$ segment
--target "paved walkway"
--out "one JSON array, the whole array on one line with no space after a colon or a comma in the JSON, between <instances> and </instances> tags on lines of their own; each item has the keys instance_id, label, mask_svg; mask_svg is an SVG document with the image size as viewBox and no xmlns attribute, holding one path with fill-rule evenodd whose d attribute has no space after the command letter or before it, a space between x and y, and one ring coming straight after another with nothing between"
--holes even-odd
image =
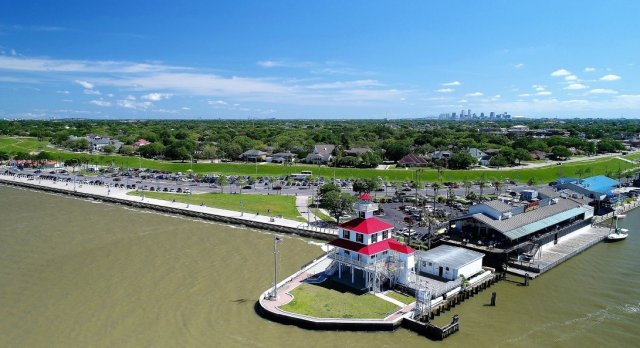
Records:
<instances>
[{"instance_id":1,"label":"paved walkway","mask_svg":"<svg viewBox=\"0 0 640 348\"><path fill-rule=\"evenodd\" d=\"M311 210L309 206L309 196L302 196L298 195L296 198L296 207L299 213L306 219L308 224L312 224L317 221L323 221L315 215Z\"/></svg>"},{"instance_id":2,"label":"paved walkway","mask_svg":"<svg viewBox=\"0 0 640 348\"><path fill-rule=\"evenodd\" d=\"M21 182L44 187L48 187L70 191L75 191L104 197L108 196L127 201L139 201L150 204L188 211L192 211L205 213L244 220L252 221L300 229L307 229L306 224L299 221L241 212L221 209L204 206L194 205L144 197L144 191L140 191L141 196L126 194L134 191L120 188L80 184L71 182L67 183L48 180L29 180L25 177L20 177L5 175L0 175L0 179L16 182ZM309 230L333 235L337 235L337 230L325 228L319 229L312 226Z\"/></svg>"}]
</instances>

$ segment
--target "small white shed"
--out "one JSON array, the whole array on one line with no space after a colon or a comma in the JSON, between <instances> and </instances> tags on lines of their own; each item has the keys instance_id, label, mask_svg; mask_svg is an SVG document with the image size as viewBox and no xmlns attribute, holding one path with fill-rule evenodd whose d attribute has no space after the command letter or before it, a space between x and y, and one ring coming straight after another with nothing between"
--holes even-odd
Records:
<instances>
[{"instance_id":1,"label":"small white shed","mask_svg":"<svg viewBox=\"0 0 640 348\"><path fill-rule=\"evenodd\" d=\"M415 256L417 261L416 269L420 272L450 280L454 280L463 275L468 278L482 271L482 260L485 254L463 248L446 245L442 245L427 251L417 251Z\"/></svg>"}]
</instances>

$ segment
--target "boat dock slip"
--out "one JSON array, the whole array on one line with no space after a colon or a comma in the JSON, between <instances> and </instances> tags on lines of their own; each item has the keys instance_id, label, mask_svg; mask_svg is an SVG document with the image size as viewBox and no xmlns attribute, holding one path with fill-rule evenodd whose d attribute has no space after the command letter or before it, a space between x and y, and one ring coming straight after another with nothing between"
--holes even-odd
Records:
<instances>
[{"instance_id":1,"label":"boat dock slip","mask_svg":"<svg viewBox=\"0 0 640 348\"><path fill-rule=\"evenodd\" d=\"M610 231L609 228L587 226L566 236L565 239L554 245L544 246L538 250L535 256L528 261L520 261L510 260L508 263L507 272L522 276L528 275L529 278L534 278L587 249L592 246L604 240Z\"/></svg>"}]
</instances>

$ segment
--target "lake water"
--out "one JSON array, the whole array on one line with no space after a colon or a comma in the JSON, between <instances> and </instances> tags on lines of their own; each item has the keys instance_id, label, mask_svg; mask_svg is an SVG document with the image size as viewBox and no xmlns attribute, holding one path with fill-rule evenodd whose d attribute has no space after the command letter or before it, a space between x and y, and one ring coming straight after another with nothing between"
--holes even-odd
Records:
<instances>
[{"instance_id":1,"label":"lake water","mask_svg":"<svg viewBox=\"0 0 640 348\"><path fill-rule=\"evenodd\" d=\"M638 347L640 340L640 279L638 255L640 251L640 211L631 212L622 223L633 230L629 239L615 244L599 244L533 281L526 288L509 281L503 281L437 319L440 324L448 322L452 314L460 314L462 330L443 342L434 342L403 329L394 332L368 333L309 331L264 320L256 315L253 308L258 295L272 283L272 235L265 232L131 209L119 206L0 186L0 347L337 347L457 346L497 347ZM281 279L292 273L321 253L320 247L307 240L286 237L281 247ZM492 290L497 292L497 307L487 307Z\"/></svg>"}]
</instances>

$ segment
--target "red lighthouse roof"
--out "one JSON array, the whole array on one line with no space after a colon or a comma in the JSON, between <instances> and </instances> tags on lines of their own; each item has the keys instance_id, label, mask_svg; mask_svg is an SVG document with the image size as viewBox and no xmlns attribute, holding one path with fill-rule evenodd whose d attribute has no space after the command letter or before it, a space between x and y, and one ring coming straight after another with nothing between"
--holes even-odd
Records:
<instances>
[{"instance_id":1,"label":"red lighthouse roof","mask_svg":"<svg viewBox=\"0 0 640 348\"><path fill-rule=\"evenodd\" d=\"M372 198L369 193L364 193L359 196L359 199L363 200L367 200L368 201L372 200Z\"/></svg>"},{"instance_id":2,"label":"red lighthouse roof","mask_svg":"<svg viewBox=\"0 0 640 348\"><path fill-rule=\"evenodd\" d=\"M392 250L404 254L411 254L415 252L413 248L392 239L388 239L369 245L365 245L348 240L342 239L335 239L327 244L352 251L369 256L387 250Z\"/></svg>"},{"instance_id":3,"label":"red lighthouse roof","mask_svg":"<svg viewBox=\"0 0 640 348\"><path fill-rule=\"evenodd\" d=\"M367 234L371 234L395 228L394 226L374 217L364 219L358 218L348 221L342 224L338 225L338 227L348 230L360 233Z\"/></svg>"}]
</instances>

